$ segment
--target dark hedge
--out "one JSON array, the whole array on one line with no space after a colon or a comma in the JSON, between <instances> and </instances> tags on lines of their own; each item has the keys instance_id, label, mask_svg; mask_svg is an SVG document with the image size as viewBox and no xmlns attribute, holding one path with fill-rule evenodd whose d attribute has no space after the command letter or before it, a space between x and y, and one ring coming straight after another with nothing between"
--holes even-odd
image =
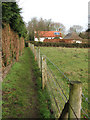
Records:
<instances>
[{"instance_id":1,"label":"dark hedge","mask_svg":"<svg viewBox=\"0 0 90 120\"><path fill-rule=\"evenodd\" d=\"M57 43L47 42L42 42L30 41L30 43L34 44L36 46L40 46L53 47L64 47L77 48L90 48L90 44L84 43L79 43L81 44L77 43L67 43L61 42Z\"/></svg>"}]
</instances>

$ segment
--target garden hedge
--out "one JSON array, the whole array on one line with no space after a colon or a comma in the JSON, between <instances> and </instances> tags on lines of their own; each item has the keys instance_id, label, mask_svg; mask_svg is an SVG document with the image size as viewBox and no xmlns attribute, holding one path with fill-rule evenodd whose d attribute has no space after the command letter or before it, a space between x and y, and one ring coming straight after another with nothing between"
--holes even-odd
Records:
<instances>
[{"instance_id":1,"label":"garden hedge","mask_svg":"<svg viewBox=\"0 0 90 120\"><path fill-rule=\"evenodd\" d=\"M67 43L61 42L57 43L47 42L42 42L30 41L30 43L34 44L36 46L40 46L53 47L65 47L76 48L74 47L79 48L89 48L90 46L90 44L84 43Z\"/></svg>"}]
</instances>

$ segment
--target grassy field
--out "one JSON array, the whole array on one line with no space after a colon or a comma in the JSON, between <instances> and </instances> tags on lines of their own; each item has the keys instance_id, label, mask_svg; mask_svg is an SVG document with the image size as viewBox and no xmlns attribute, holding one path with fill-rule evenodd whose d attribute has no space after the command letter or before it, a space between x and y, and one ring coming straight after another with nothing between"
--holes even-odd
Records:
<instances>
[{"instance_id":1,"label":"grassy field","mask_svg":"<svg viewBox=\"0 0 90 120\"><path fill-rule=\"evenodd\" d=\"M88 49L80 48L71 48L55 47L41 47L40 49L42 54L44 54L57 66L58 66L59 69L72 81L81 81L82 83L82 91L86 98L87 96L88 98ZM69 90L69 87L67 79L66 80L62 74L60 74L60 73L48 60L47 58L47 63L48 67L49 69L50 68L55 75L56 78L62 87L62 88L64 92L68 99ZM50 80L52 88L54 91L55 97L57 97L58 96L57 91L55 93L55 84L57 85L56 89L59 89L58 85L52 81L53 77L51 74ZM88 105L84 98L82 98L82 106L86 113L88 113ZM61 110L63 109L64 101L62 100L58 100L58 98L56 98L58 102L61 102L62 106ZM82 113L82 117L86 115ZM50 73L50 71L48 68L49 71Z\"/></svg>"}]
</instances>

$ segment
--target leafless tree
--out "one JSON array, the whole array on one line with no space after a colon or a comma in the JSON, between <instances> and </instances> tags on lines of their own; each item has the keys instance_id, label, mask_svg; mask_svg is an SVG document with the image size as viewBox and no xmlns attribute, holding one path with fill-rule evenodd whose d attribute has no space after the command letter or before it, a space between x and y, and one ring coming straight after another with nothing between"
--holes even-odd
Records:
<instances>
[{"instance_id":1,"label":"leafless tree","mask_svg":"<svg viewBox=\"0 0 90 120\"><path fill-rule=\"evenodd\" d=\"M42 18L38 19L35 17L36 18L32 18L31 21L28 22L28 26L27 27L29 35L30 40L34 40L34 32L36 31L38 38L39 40L39 32L37 31L59 31L60 30L63 34L65 31L65 27L62 23L56 22L54 22L50 19L47 20Z\"/></svg>"},{"instance_id":2,"label":"leafless tree","mask_svg":"<svg viewBox=\"0 0 90 120\"><path fill-rule=\"evenodd\" d=\"M81 31L82 33L83 27L79 25L73 25L73 26L69 28L69 32L72 33L70 32L75 32L79 34Z\"/></svg>"}]
</instances>

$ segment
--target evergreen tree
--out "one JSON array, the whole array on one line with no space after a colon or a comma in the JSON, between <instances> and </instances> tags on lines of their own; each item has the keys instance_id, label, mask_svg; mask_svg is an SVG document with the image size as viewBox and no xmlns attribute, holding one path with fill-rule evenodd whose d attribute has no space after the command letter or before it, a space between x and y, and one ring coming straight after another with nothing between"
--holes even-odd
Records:
<instances>
[{"instance_id":1,"label":"evergreen tree","mask_svg":"<svg viewBox=\"0 0 90 120\"><path fill-rule=\"evenodd\" d=\"M20 14L21 12L21 8L19 8L16 2L3 2L2 5L2 18L3 26L5 22L6 23L10 24L11 28L16 32L18 33L19 37L24 37L25 39L27 32L26 27Z\"/></svg>"}]
</instances>

